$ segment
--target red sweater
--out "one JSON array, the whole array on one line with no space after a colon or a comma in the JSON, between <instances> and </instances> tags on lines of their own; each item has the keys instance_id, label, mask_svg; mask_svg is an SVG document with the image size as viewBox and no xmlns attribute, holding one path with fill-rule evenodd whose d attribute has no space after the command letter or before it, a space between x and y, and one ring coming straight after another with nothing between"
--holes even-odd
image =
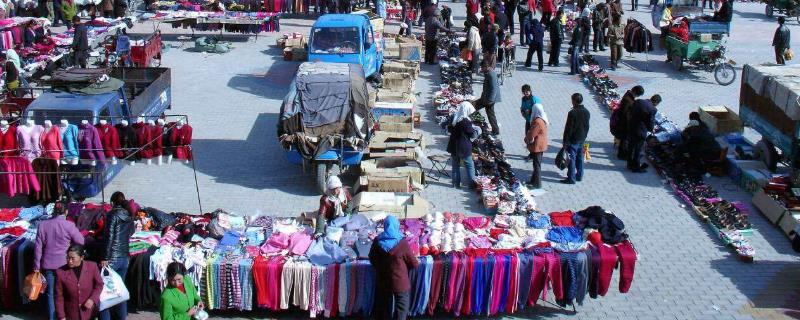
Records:
<instances>
[{"instance_id":1,"label":"red sweater","mask_svg":"<svg viewBox=\"0 0 800 320\"><path fill-rule=\"evenodd\" d=\"M116 157L117 158L123 158L122 149L121 151L120 141L117 129L112 125L107 123L106 125L97 124L96 126L106 158Z\"/></svg>"},{"instance_id":2,"label":"red sweater","mask_svg":"<svg viewBox=\"0 0 800 320\"><path fill-rule=\"evenodd\" d=\"M377 289L397 293L408 292L411 288L408 272L409 268L416 268L419 263L416 257L412 254L407 241L403 238L397 245L388 252L384 251L380 246L377 241L374 241L370 250L369 259L376 272L377 279L386 280L390 281L377 281Z\"/></svg>"},{"instance_id":3,"label":"red sweater","mask_svg":"<svg viewBox=\"0 0 800 320\"><path fill-rule=\"evenodd\" d=\"M0 130L0 151L15 150L17 149L16 130L16 126L10 125L8 129L4 133ZM18 155L18 151L12 151L10 152L4 152L0 153L0 157L9 157Z\"/></svg>"}]
</instances>

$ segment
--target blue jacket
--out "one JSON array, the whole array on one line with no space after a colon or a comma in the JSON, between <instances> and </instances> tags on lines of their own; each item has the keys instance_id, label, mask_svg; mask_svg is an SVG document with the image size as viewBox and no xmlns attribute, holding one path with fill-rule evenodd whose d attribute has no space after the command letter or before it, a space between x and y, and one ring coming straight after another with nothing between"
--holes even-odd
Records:
<instances>
[{"instance_id":1,"label":"blue jacket","mask_svg":"<svg viewBox=\"0 0 800 320\"><path fill-rule=\"evenodd\" d=\"M78 150L78 127L72 124L69 124L66 129L62 130L61 136L64 152L64 158L68 160L78 159L79 155Z\"/></svg>"},{"instance_id":2,"label":"blue jacket","mask_svg":"<svg viewBox=\"0 0 800 320\"><path fill-rule=\"evenodd\" d=\"M533 95L531 98L527 98L523 97L521 100L521 104L520 111L522 115L526 120L527 122L531 122L530 118L532 113L532 106L538 103L541 103L541 99L537 96Z\"/></svg>"},{"instance_id":3,"label":"blue jacket","mask_svg":"<svg viewBox=\"0 0 800 320\"><path fill-rule=\"evenodd\" d=\"M541 23L537 23L531 22L528 27L528 30L526 30L526 37L528 42L532 44L536 44L543 47L543 39L545 30Z\"/></svg>"}]
</instances>

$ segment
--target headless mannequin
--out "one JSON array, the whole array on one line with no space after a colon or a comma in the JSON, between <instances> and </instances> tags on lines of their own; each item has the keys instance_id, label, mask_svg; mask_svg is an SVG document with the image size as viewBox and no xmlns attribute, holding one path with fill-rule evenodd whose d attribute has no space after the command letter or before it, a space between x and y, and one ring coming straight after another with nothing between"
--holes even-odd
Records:
<instances>
[{"instance_id":1,"label":"headless mannequin","mask_svg":"<svg viewBox=\"0 0 800 320\"><path fill-rule=\"evenodd\" d=\"M29 128L31 128L35 125L35 121L30 119L28 120L26 120L25 126Z\"/></svg>"},{"instance_id":2,"label":"headless mannequin","mask_svg":"<svg viewBox=\"0 0 800 320\"><path fill-rule=\"evenodd\" d=\"M120 121L120 123L123 127L127 127L129 124L128 120L124 120L124 119ZM136 161L132 159L130 160L129 161L129 165L134 166L136 163ZM116 159L112 159L112 161L116 161ZM126 152L125 154L127 154ZM114 164L113 162L112 164Z\"/></svg>"},{"instance_id":3,"label":"headless mannequin","mask_svg":"<svg viewBox=\"0 0 800 320\"><path fill-rule=\"evenodd\" d=\"M166 126L165 120L163 119L159 119L158 118L157 123L160 127L162 127L164 133L166 136L168 128ZM171 164L173 157L172 153L170 152L169 154L165 153L166 162L167 164ZM161 157L158 158L161 159Z\"/></svg>"},{"instance_id":4,"label":"headless mannequin","mask_svg":"<svg viewBox=\"0 0 800 320\"><path fill-rule=\"evenodd\" d=\"M112 156L110 160L110 162L112 165L116 165L117 163L117 158L114 156ZM103 126L107 125L108 124L107 120L103 119L101 120L99 120L99 124Z\"/></svg>"},{"instance_id":5,"label":"headless mannequin","mask_svg":"<svg viewBox=\"0 0 800 320\"><path fill-rule=\"evenodd\" d=\"M162 157L160 156L155 157L157 165L162 165ZM154 120L147 120L148 127L149 126L155 126L156 124ZM150 165L152 164L152 159L147 159L147 164Z\"/></svg>"},{"instance_id":6,"label":"headless mannequin","mask_svg":"<svg viewBox=\"0 0 800 320\"><path fill-rule=\"evenodd\" d=\"M176 129L180 130L185 124L185 119L182 118L178 120L176 124ZM183 161L185 162L183 163L189 164L191 160L187 159Z\"/></svg>"},{"instance_id":7,"label":"headless mannequin","mask_svg":"<svg viewBox=\"0 0 800 320\"><path fill-rule=\"evenodd\" d=\"M69 121L65 119L61 119L59 125L59 129L62 134L66 130L69 125ZM68 164L77 165L79 162L79 160L80 159L76 158L69 161L65 160L67 159L62 160L63 165L64 164Z\"/></svg>"},{"instance_id":8,"label":"headless mannequin","mask_svg":"<svg viewBox=\"0 0 800 320\"><path fill-rule=\"evenodd\" d=\"M6 133L10 127L8 121L6 120L0 120L0 131L2 131L2 133Z\"/></svg>"},{"instance_id":9,"label":"headless mannequin","mask_svg":"<svg viewBox=\"0 0 800 320\"><path fill-rule=\"evenodd\" d=\"M92 166L96 166L97 164L96 160L91 160L85 159L80 161L84 163L84 164L88 164ZM84 125L89 125L89 121L87 120L81 120L81 124Z\"/></svg>"}]
</instances>

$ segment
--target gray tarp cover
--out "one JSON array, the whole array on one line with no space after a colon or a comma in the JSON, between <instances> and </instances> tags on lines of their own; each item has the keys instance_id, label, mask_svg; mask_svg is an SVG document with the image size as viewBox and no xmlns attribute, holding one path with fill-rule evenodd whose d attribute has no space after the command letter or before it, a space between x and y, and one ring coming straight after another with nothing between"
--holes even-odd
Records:
<instances>
[{"instance_id":1,"label":"gray tarp cover","mask_svg":"<svg viewBox=\"0 0 800 320\"><path fill-rule=\"evenodd\" d=\"M314 62L307 62L300 65L295 79L283 103L281 110L281 125L284 133L304 132L308 134L321 136L331 133L341 133L348 137L354 136L364 138L368 129L371 124L366 83L361 66L347 64Z\"/></svg>"},{"instance_id":2,"label":"gray tarp cover","mask_svg":"<svg viewBox=\"0 0 800 320\"><path fill-rule=\"evenodd\" d=\"M745 65L743 69L743 80L760 95L768 98L790 118L795 121L800 120L800 65L772 66L761 66Z\"/></svg>"}]
</instances>

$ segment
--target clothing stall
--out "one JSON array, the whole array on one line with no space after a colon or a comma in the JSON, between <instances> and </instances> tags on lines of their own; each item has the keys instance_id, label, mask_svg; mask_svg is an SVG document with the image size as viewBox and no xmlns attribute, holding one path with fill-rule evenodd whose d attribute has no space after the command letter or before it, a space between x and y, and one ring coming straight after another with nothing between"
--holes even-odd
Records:
<instances>
[{"instance_id":1,"label":"clothing stall","mask_svg":"<svg viewBox=\"0 0 800 320\"><path fill-rule=\"evenodd\" d=\"M221 37L224 32L246 35L255 35L256 37L263 32L280 32L280 16L278 13L260 12L225 12L169 10L162 10L155 13L146 13L140 17L143 20L147 20L162 23L169 24L174 28L192 29L192 37L195 31L219 31Z\"/></svg>"}]
</instances>

